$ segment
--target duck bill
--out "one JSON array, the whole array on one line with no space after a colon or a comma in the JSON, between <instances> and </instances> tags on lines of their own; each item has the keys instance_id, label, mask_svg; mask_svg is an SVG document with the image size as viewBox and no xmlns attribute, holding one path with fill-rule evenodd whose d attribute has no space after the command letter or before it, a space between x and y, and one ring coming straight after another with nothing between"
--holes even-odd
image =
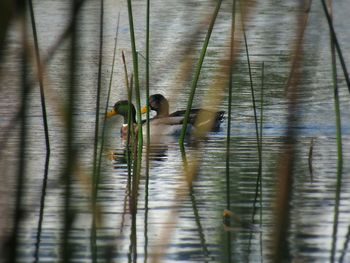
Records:
<instances>
[{"instance_id":1,"label":"duck bill","mask_svg":"<svg viewBox=\"0 0 350 263\"><path fill-rule=\"evenodd\" d=\"M141 108L141 113L143 114L147 112L148 110L147 111L147 106L145 106Z\"/></svg>"},{"instance_id":2,"label":"duck bill","mask_svg":"<svg viewBox=\"0 0 350 263\"><path fill-rule=\"evenodd\" d=\"M116 109L112 109L112 110L107 112L106 116L107 118L111 117L115 115L117 115L117 111L114 110Z\"/></svg>"}]
</instances>

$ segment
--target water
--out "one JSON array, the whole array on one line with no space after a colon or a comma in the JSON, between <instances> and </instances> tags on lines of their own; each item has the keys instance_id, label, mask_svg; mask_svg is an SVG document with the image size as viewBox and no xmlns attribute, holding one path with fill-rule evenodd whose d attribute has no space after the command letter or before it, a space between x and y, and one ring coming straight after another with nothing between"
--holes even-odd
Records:
<instances>
[{"instance_id":1,"label":"water","mask_svg":"<svg viewBox=\"0 0 350 263\"><path fill-rule=\"evenodd\" d=\"M136 224L136 253L138 261L153 261L160 252L162 262L226 262L230 253L233 262L255 262L270 261L273 253L271 247L275 223L274 215L279 159L282 152L286 125L286 102L283 91L289 74L290 58L295 33L297 6L294 2L265 1L256 5L246 26L256 98L260 98L261 62L265 63L265 90L263 136L262 203L254 203L258 165L257 147L247 65L243 44L237 47L239 51L235 67L231 140L232 151L230 165L230 196L231 210L239 220L232 220L230 228L224 227L222 214L226 206L225 150L227 119L223 122L220 132L211 133L202 146L199 172L190 191L184 180L182 159L176 138L166 138L150 156L150 177L147 189L144 160L139 190ZM336 178L336 156L335 123L328 34L326 21L320 3L315 1L312 6L305 35L298 125L294 127L298 134L291 201L291 216L288 237L290 260L305 262L329 262L334 243L336 260L350 261L347 244L350 217L349 140L349 94L338 66L342 116L344 163L336 237L333 236ZM61 178L65 162L65 136L60 108L66 99L68 42L66 40L52 59L45 75L47 90L51 151L45 199L41 199L45 161L45 145L38 88L30 93L30 105L27 110L28 133L23 207L26 213L21 225L18 258L21 262L33 261L36 255L39 262L50 262L59 260L65 194ZM90 261L91 193L89 186L93 152L98 56L99 3L90 1L85 3L80 17L79 82L75 121L75 145L78 149L81 171L74 173L73 192L70 203L75 213L70 239L74 249L73 258L76 262ZM151 93L162 93L170 99L171 111L186 107L192 71L185 77L178 77L182 63L186 58L186 47L194 42L194 52L188 56L196 61L205 35L205 26L215 4L207 1L151 1ZM127 167L124 154L125 146L118 136L122 119L117 117L107 122L107 141L103 152L102 173L98 202L102 219L97 244L109 247L109 255L115 261L131 261L133 254L131 247L132 220L126 200L127 192ZM1 151L2 184L0 188L1 199L0 240L3 241L10 230L16 176L19 158L19 125L11 128L10 133L5 133L20 104L20 36L18 24L12 23L1 69L0 134L4 147ZM126 3L117 1L105 1L102 111L109 81L117 19L119 12L120 18L116 64L110 106L116 101L127 98L120 55L123 49L126 54L129 72L132 71ZM230 3L223 2L204 63L194 104L200 106L213 78L220 76L217 65L225 57L230 31ZM43 57L48 52L68 23L69 1L34 1L40 47ZM349 10L348 0L334 2L334 22L346 62L350 63L350 30L346 23ZM145 56L144 29L145 2L133 1L138 51ZM312 161L313 179L309 174L308 155L312 137L314 141ZM38 225L41 208L43 213L39 247L38 242ZM144 83L144 60L140 58L141 84ZM226 94L219 109L227 109ZM187 146L188 156L195 152L194 148ZM142 89L142 104L146 101ZM194 33L202 26L199 34Z\"/></svg>"}]
</instances>

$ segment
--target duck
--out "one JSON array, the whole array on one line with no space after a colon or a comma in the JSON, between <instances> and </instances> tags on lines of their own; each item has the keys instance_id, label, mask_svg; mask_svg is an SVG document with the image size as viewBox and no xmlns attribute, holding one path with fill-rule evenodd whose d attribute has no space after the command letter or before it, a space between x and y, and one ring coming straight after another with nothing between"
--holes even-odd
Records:
<instances>
[{"instance_id":1,"label":"duck","mask_svg":"<svg viewBox=\"0 0 350 263\"><path fill-rule=\"evenodd\" d=\"M121 137L125 138L126 136L127 138L128 128L128 113L129 107L131 110L131 115L130 113L131 119L132 128L131 132L137 133L136 112L134 105L127 100L121 100L116 102L111 110L107 112L106 117L109 118L114 116L119 115L123 117L123 124L121 128Z\"/></svg>"},{"instance_id":2,"label":"duck","mask_svg":"<svg viewBox=\"0 0 350 263\"><path fill-rule=\"evenodd\" d=\"M169 114L169 103L167 99L161 94L154 94L149 97L149 103L150 109L156 112L156 116L152 118L153 120L160 119L168 119L170 123L172 119L172 122L182 125L185 117L186 110L179 110ZM224 118L225 111L214 111L206 109L195 108L191 109L188 123L191 125L196 125L196 128L206 125L210 121L210 117L213 116L214 120L211 126L210 131L217 131L220 129L220 125ZM200 122L196 123L199 119L198 118L200 111L207 114L202 115L202 119ZM147 106L141 107L141 113L143 114L147 112Z\"/></svg>"},{"instance_id":3,"label":"duck","mask_svg":"<svg viewBox=\"0 0 350 263\"><path fill-rule=\"evenodd\" d=\"M151 136L155 138L160 135L178 135L180 132L182 127L183 117L173 116L172 117L162 118L156 117L149 120ZM131 122L133 127L132 130L134 134L137 133L136 112L134 105L126 100L121 100L116 102L111 110L107 112L106 117L109 118L114 116L119 115L123 117L123 124L121 128L121 137L126 138L128 131L128 110L130 106L131 112ZM142 125L145 126L147 120L142 120ZM189 130L191 129L191 125L188 129ZM157 141L156 139L152 141Z\"/></svg>"}]
</instances>

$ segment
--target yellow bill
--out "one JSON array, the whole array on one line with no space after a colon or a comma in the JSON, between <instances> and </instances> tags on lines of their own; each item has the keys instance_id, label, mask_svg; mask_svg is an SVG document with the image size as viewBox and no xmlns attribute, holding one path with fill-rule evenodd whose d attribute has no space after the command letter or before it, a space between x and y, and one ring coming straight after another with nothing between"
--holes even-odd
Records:
<instances>
[{"instance_id":1,"label":"yellow bill","mask_svg":"<svg viewBox=\"0 0 350 263\"><path fill-rule=\"evenodd\" d=\"M116 115L117 115L117 113L114 108L110 111L109 112L108 111L106 115L108 118L113 116Z\"/></svg>"},{"instance_id":2,"label":"yellow bill","mask_svg":"<svg viewBox=\"0 0 350 263\"><path fill-rule=\"evenodd\" d=\"M145 106L141 108L141 113L143 114L147 112L147 106Z\"/></svg>"}]
</instances>

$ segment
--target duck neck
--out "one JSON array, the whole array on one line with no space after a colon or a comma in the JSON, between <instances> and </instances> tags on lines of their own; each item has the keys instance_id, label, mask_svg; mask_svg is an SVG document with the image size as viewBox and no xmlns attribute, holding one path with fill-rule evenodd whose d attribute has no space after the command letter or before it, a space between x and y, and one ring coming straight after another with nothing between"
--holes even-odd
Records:
<instances>
[{"instance_id":1,"label":"duck neck","mask_svg":"<svg viewBox=\"0 0 350 263\"><path fill-rule=\"evenodd\" d=\"M136 123L136 112L135 108L130 109L132 110L131 115L131 123L134 124ZM123 116L124 120L124 124L128 124L128 114L127 114Z\"/></svg>"}]
</instances>

